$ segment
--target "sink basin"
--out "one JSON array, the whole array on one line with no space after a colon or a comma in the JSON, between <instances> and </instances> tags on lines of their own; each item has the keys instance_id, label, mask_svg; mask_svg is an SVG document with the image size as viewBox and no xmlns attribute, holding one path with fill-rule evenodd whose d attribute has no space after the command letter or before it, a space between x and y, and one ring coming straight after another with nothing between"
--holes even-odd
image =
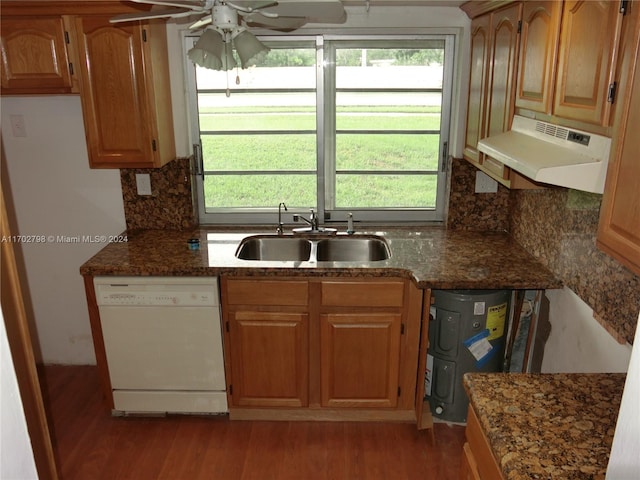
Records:
<instances>
[{"instance_id":1,"label":"sink basin","mask_svg":"<svg viewBox=\"0 0 640 480\"><path fill-rule=\"evenodd\" d=\"M278 261L367 262L385 260L390 257L390 251L386 242L382 237L374 236L334 236L321 238L290 236L256 235L243 238L234 255L238 258L245 260Z\"/></svg>"},{"instance_id":2,"label":"sink basin","mask_svg":"<svg viewBox=\"0 0 640 480\"><path fill-rule=\"evenodd\" d=\"M236 257L240 259L249 260L276 261L306 261L310 259L312 243L306 239L274 236L251 236L243 239L236 252Z\"/></svg>"},{"instance_id":3,"label":"sink basin","mask_svg":"<svg viewBox=\"0 0 640 480\"><path fill-rule=\"evenodd\" d=\"M361 262L385 260L390 257L390 252L387 244L385 240L379 237L337 237L318 240L317 245L316 257L317 261L324 261L337 262L342 261L357 262Z\"/></svg>"}]
</instances>

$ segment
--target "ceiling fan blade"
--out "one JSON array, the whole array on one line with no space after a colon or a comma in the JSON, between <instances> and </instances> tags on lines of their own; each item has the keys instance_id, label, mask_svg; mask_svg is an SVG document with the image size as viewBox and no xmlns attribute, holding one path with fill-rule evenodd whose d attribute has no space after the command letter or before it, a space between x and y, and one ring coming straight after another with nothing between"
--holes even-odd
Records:
<instances>
[{"instance_id":1,"label":"ceiling fan blade","mask_svg":"<svg viewBox=\"0 0 640 480\"><path fill-rule=\"evenodd\" d=\"M265 0L243 1L228 1L224 2L229 6L241 12L248 13L252 13L264 8L273 6L278 4L278 1L272 0Z\"/></svg>"},{"instance_id":2,"label":"ceiling fan blade","mask_svg":"<svg viewBox=\"0 0 640 480\"><path fill-rule=\"evenodd\" d=\"M253 26L266 28L274 30L290 31L299 28L308 22L305 17L283 17L279 16L274 18L265 16L257 12L252 14L243 16L245 23L249 26Z\"/></svg>"},{"instance_id":3,"label":"ceiling fan blade","mask_svg":"<svg viewBox=\"0 0 640 480\"><path fill-rule=\"evenodd\" d=\"M124 14L110 18L110 23L117 23L164 18L175 18L188 16L194 14L194 11L188 8L171 8L169 9L153 10L148 12Z\"/></svg>"},{"instance_id":4,"label":"ceiling fan blade","mask_svg":"<svg viewBox=\"0 0 640 480\"><path fill-rule=\"evenodd\" d=\"M171 7L183 8L187 8L193 11L204 11L210 9L214 5L214 0L143 0L130 0L136 3L164 6Z\"/></svg>"},{"instance_id":5,"label":"ceiling fan blade","mask_svg":"<svg viewBox=\"0 0 640 480\"><path fill-rule=\"evenodd\" d=\"M213 20L212 15L206 15L188 26L189 30L197 30L211 24Z\"/></svg>"},{"instance_id":6,"label":"ceiling fan blade","mask_svg":"<svg viewBox=\"0 0 640 480\"><path fill-rule=\"evenodd\" d=\"M278 0L278 4L271 7L265 7L262 12L273 13L285 17L302 17L325 18L340 18L344 12L344 6L340 0ZM235 3L242 5L249 2L236 1Z\"/></svg>"}]
</instances>

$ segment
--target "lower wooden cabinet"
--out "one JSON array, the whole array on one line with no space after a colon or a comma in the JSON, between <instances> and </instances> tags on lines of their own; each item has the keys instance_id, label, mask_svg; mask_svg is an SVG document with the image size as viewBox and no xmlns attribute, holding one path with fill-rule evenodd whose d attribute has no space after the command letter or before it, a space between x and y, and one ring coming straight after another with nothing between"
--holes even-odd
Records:
<instances>
[{"instance_id":1,"label":"lower wooden cabinet","mask_svg":"<svg viewBox=\"0 0 640 480\"><path fill-rule=\"evenodd\" d=\"M304 313L238 311L229 314L229 322L231 362L233 366L233 389L231 393L234 399L234 404L244 406L278 406L299 407L308 406L308 360L308 315Z\"/></svg>"},{"instance_id":2,"label":"lower wooden cabinet","mask_svg":"<svg viewBox=\"0 0 640 480\"><path fill-rule=\"evenodd\" d=\"M460 473L460 480L503 480L503 476L499 465L492 452L491 448L485 435L472 405L469 405L465 435L467 441L464 445L463 450L463 455Z\"/></svg>"},{"instance_id":3,"label":"lower wooden cabinet","mask_svg":"<svg viewBox=\"0 0 640 480\"><path fill-rule=\"evenodd\" d=\"M330 419L332 414L344 419L362 419L415 420L416 377L420 336L422 292L405 279L319 279L223 278L221 284L223 319L225 326L225 360L231 418Z\"/></svg>"},{"instance_id":4,"label":"lower wooden cabinet","mask_svg":"<svg viewBox=\"0 0 640 480\"><path fill-rule=\"evenodd\" d=\"M402 317L400 313L384 313L371 312L350 314L340 313L324 314L320 316L321 333L320 338L321 402L323 407L396 407L398 398L398 376L400 353L400 342Z\"/></svg>"},{"instance_id":5,"label":"lower wooden cabinet","mask_svg":"<svg viewBox=\"0 0 640 480\"><path fill-rule=\"evenodd\" d=\"M481 480L480 476L477 469L477 463L474 456L468 443L465 443L463 447L463 453L461 461L460 480Z\"/></svg>"}]
</instances>

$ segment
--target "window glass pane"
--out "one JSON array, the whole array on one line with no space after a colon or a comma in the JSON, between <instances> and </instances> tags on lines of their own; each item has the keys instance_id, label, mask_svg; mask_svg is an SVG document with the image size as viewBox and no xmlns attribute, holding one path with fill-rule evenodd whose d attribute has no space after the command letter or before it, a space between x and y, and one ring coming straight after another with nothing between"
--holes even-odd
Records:
<instances>
[{"instance_id":1,"label":"window glass pane","mask_svg":"<svg viewBox=\"0 0 640 480\"><path fill-rule=\"evenodd\" d=\"M229 97L220 93L200 94L198 98L199 119L201 131L226 131L315 130L316 126L315 100L315 92L270 92L266 91L261 93L232 92ZM299 76L304 77L308 72L298 72Z\"/></svg>"},{"instance_id":2,"label":"window glass pane","mask_svg":"<svg viewBox=\"0 0 640 480\"><path fill-rule=\"evenodd\" d=\"M336 134L336 170L430 170L437 170L438 166L439 142L439 135L417 134Z\"/></svg>"},{"instance_id":3,"label":"window glass pane","mask_svg":"<svg viewBox=\"0 0 640 480\"><path fill-rule=\"evenodd\" d=\"M441 93L358 92L337 92L336 97L336 129L341 130L371 130L375 129L384 130L440 130L442 97Z\"/></svg>"},{"instance_id":4,"label":"window glass pane","mask_svg":"<svg viewBox=\"0 0 640 480\"><path fill-rule=\"evenodd\" d=\"M433 175L356 175L350 174L346 175L336 174L336 208L362 208L435 208L437 189L437 177Z\"/></svg>"},{"instance_id":5,"label":"window glass pane","mask_svg":"<svg viewBox=\"0 0 640 480\"><path fill-rule=\"evenodd\" d=\"M206 135L201 135L204 170L208 171L291 170L306 170L316 174L316 134L302 134Z\"/></svg>"},{"instance_id":6,"label":"window glass pane","mask_svg":"<svg viewBox=\"0 0 640 480\"><path fill-rule=\"evenodd\" d=\"M438 89L442 88L443 74L444 44L436 48L424 49L366 48L349 49L341 48L336 51L336 88L371 88L375 89L388 88L419 89L433 88Z\"/></svg>"},{"instance_id":7,"label":"window glass pane","mask_svg":"<svg viewBox=\"0 0 640 480\"><path fill-rule=\"evenodd\" d=\"M278 203L284 199L288 200L287 205L290 209L298 207L306 209L317 204L316 191L316 180L315 175L282 175L271 174L267 175L215 175L206 176L204 183L205 199L205 206L207 210L222 208L252 207L257 208L264 207L277 208Z\"/></svg>"}]
</instances>

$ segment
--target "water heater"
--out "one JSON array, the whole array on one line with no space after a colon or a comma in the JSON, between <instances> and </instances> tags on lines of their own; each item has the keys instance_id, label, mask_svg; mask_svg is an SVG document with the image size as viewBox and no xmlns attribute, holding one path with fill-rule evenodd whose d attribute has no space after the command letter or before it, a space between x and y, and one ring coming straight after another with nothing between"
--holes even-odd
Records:
<instances>
[{"instance_id":1,"label":"water heater","mask_svg":"<svg viewBox=\"0 0 640 480\"><path fill-rule=\"evenodd\" d=\"M464 372L497 372L502 370L503 366L505 339L510 309L511 291L507 290L433 290L434 303L431 308L431 320L429 324L429 346L427 354L427 369L425 379L425 391L433 416L451 422L466 422L468 399L462 383Z\"/></svg>"}]
</instances>

